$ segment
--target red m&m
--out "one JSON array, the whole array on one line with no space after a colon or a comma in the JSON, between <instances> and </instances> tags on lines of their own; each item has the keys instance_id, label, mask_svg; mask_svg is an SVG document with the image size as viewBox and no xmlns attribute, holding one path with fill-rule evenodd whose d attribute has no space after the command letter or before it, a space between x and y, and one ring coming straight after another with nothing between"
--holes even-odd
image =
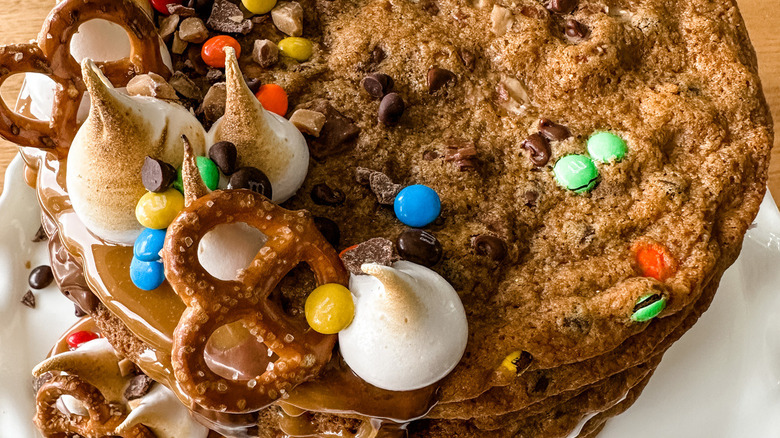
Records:
<instances>
[{"instance_id":1,"label":"red m&m","mask_svg":"<svg viewBox=\"0 0 780 438\"><path fill-rule=\"evenodd\" d=\"M81 345L85 343L98 338L98 336L96 333L89 331L79 331L71 334L66 338L66 342L71 350L75 350Z\"/></svg>"},{"instance_id":2,"label":"red m&m","mask_svg":"<svg viewBox=\"0 0 780 438\"><path fill-rule=\"evenodd\" d=\"M181 4L183 0L149 0L153 8L162 14L169 15L169 12L167 6L170 4Z\"/></svg>"}]
</instances>

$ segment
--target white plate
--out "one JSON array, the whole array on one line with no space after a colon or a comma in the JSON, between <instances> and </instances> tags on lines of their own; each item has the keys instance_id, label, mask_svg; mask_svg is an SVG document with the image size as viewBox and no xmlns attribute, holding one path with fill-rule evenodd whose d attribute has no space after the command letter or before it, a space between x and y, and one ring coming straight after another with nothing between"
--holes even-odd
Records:
<instances>
[{"instance_id":1,"label":"white plate","mask_svg":"<svg viewBox=\"0 0 780 438\"><path fill-rule=\"evenodd\" d=\"M754 228L747 233L741 256L723 278L720 289L711 307L692 330L670 349L642 396L626 413L610 421L599 438L780 438L780 317L780 251L780 215L771 198L767 195ZM38 437L31 421L34 406L30 370L42 359L58 337L76 320L71 303L54 286L35 292L38 306L33 310L21 305L20 300L27 288L28 260L31 267L48 263L46 244L31 241L39 226L40 212L34 192L23 181L23 165L18 156L8 168L0 208L0 277L0 429L0 437Z\"/></svg>"}]
</instances>

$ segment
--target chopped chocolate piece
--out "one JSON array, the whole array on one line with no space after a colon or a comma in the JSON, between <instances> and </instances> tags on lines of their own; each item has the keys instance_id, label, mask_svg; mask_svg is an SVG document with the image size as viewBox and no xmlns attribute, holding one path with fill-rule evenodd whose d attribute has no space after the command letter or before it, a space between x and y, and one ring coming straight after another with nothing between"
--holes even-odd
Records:
<instances>
[{"instance_id":1,"label":"chopped chocolate piece","mask_svg":"<svg viewBox=\"0 0 780 438\"><path fill-rule=\"evenodd\" d=\"M380 99L393 89L394 83L393 79L388 75L381 73L371 73L364 78L361 82L361 84L366 91L374 98Z\"/></svg>"},{"instance_id":2,"label":"chopped chocolate piece","mask_svg":"<svg viewBox=\"0 0 780 438\"><path fill-rule=\"evenodd\" d=\"M34 289L42 289L50 285L54 279L54 277L50 266L45 265L41 265L34 268L30 273L28 278L28 282L30 286Z\"/></svg>"},{"instance_id":3,"label":"chopped chocolate piece","mask_svg":"<svg viewBox=\"0 0 780 438\"><path fill-rule=\"evenodd\" d=\"M449 83L454 82L456 78L455 74L449 70L437 67L434 67L428 70L427 77L427 83L429 91L432 94L442 88Z\"/></svg>"},{"instance_id":4,"label":"chopped chocolate piece","mask_svg":"<svg viewBox=\"0 0 780 438\"><path fill-rule=\"evenodd\" d=\"M200 44L208 39L209 33L203 21L199 18L193 16L182 21L179 27L179 38L186 42Z\"/></svg>"},{"instance_id":5,"label":"chopped chocolate piece","mask_svg":"<svg viewBox=\"0 0 780 438\"><path fill-rule=\"evenodd\" d=\"M554 141L559 141L564 140L572 136L571 135L570 131L564 126L553 122L547 119L540 119L539 124L539 133L543 136L549 140Z\"/></svg>"},{"instance_id":6,"label":"chopped chocolate piece","mask_svg":"<svg viewBox=\"0 0 780 438\"><path fill-rule=\"evenodd\" d=\"M124 392L125 399L129 401L142 397L148 393L154 381L148 376L144 374L139 374L131 379L127 387Z\"/></svg>"},{"instance_id":7,"label":"chopped chocolate piece","mask_svg":"<svg viewBox=\"0 0 780 438\"><path fill-rule=\"evenodd\" d=\"M303 109L297 109L288 120L302 132L310 135L314 137L318 137L326 121L325 115L319 112Z\"/></svg>"},{"instance_id":8,"label":"chopped chocolate piece","mask_svg":"<svg viewBox=\"0 0 780 438\"><path fill-rule=\"evenodd\" d=\"M494 4L491 14L491 20L492 24L491 29L494 34L499 37L505 35L508 30L512 26L513 18L512 12L508 9Z\"/></svg>"},{"instance_id":9,"label":"chopped chocolate piece","mask_svg":"<svg viewBox=\"0 0 780 438\"><path fill-rule=\"evenodd\" d=\"M565 23L565 35L570 41L574 43L582 41L586 37L588 33L588 28L582 23L576 20L572 19L567 19Z\"/></svg>"},{"instance_id":10,"label":"chopped chocolate piece","mask_svg":"<svg viewBox=\"0 0 780 438\"><path fill-rule=\"evenodd\" d=\"M174 34L178 27L179 23L181 19L179 15L169 15L161 20L158 32L162 39L166 39Z\"/></svg>"},{"instance_id":11,"label":"chopped chocolate piece","mask_svg":"<svg viewBox=\"0 0 780 438\"><path fill-rule=\"evenodd\" d=\"M345 200L345 196L342 190L333 189L326 184L321 183L315 185L312 189L310 195L313 202L318 205L334 206L343 204Z\"/></svg>"},{"instance_id":12,"label":"chopped chocolate piece","mask_svg":"<svg viewBox=\"0 0 780 438\"><path fill-rule=\"evenodd\" d=\"M192 44L188 46L186 53L186 59L184 63L186 67L193 70L199 76L205 76L209 70L209 66L204 62L201 52L201 45ZM190 76L195 77L195 74Z\"/></svg>"},{"instance_id":13,"label":"chopped chocolate piece","mask_svg":"<svg viewBox=\"0 0 780 438\"><path fill-rule=\"evenodd\" d=\"M503 240L494 236L482 234L471 239L471 244L475 251L479 255L486 256L495 261L501 261L506 257L507 253L506 245Z\"/></svg>"},{"instance_id":14,"label":"chopped chocolate piece","mask_svg":"<svg viewBox=\"0 0 780 438\"><path fill-rule=\"evenodd\" d=\"M525 205L530 207L534 207L537 205L537 201L539 197L539 193L536 191L532 190L528 190L524 192L522 196L525 202Z\"/></svg>"},{"instance_id":15,"label":"chopped chocolate piece","mask_svg":"<svg viewBox=\"0 0 780 438\"><path fill-rule=\"evenodd\" d=\"M197 14L195 9L187 6L176 3L170 3L166 5L166 6L170 15L177 15L183 17L195 17Z\"/></svg>"},{"instance_id":16,"label":"chopped chocolate piece","mask_svg":"<svg viewBox=\"0 0 780 438\"><path fill-rule=\"evenodd\" d=\"M553 12L564 14L569 14L574 10L577 5L577 0L550 0L549 4L547 5L547 9Z\"/></svg>"},{"instance_id":17,"label":"chopped chocolate piece","mask_svg":"<svg viewBox=\"0 0 780 438\"><path fill-rule=\"evenodd\" d=\"M43 241L48 239L48 237L42 225L41 225L38 230L37 230L35 235L32 240L32 242L36 242L35 243Z\"/></svg>"},{"instance_id":18,"label":"chopped chocolate piece","mask_svg":"<svg viewBox=\"0 0 780 438\"><path fill-rule=\"evenodd\" d=\"M550 158L551 152L548 140L540 134L533 134L523 141L522 148L530 152L530 159L535 166L540 167L546 165Z\"/></svg>"},{"instance_id":19,"label":"chopped chocolate piece","mask_svg":"<svg viewBox=\"0 0 780 438\"><path fill-rule=\"evenodd\" d=\"M271 12L272 21L279 31L287 35L297 37L303 35L303 9L298 2L284 2L276 5Z\"/></svg>"},{"instance_id":20,"label":"chopped chocolate piece","mask_svg":"<svg viewBox=\"0 0 780 438\"><path fill-rule=\"evenodd\" d=\"M170 84L162 77L152 72L151 73L138 75L132 78L127 84L126 89L128 94L144 96L173 100L178 99L176 92Z\"/></svg>"},{"instance_id":21,"label":"chopped chocolate piece","mask_svg":"<svg viewBox=\"0 0 780 438\"><path fill-rule=\"evenodd\" d=\"M267 14L263 15L256 15L250 18L250 19L254 25L257 25L262 24L269 20L270 16Z\"/></svg>"},{"instance_id":22,"label":"chopped chocolate piece","mask_svg":"<svg viewBox=\"0 0 780 438\"><path fill-rule=\"evenodd\" d=\"M313 157L317 159L322 159L329 156L340 153L348 149L354 145L354 141L359 137L360 130L351 120L343 115L330 104L330 102L324 99L316 99L297 108L307 109L325 114L326 121L321 130L319 137L307 137L310 150Z\"/></svg>"},{"instance_id":23,"label":"chopped chocolate piece","mask_svg":"<svg viewBox=\"0 0 780 438\"><path fill-rule=\"evenodd\" d=\"M30 308L34 309L36 305L36 300L35 296L30 289L23 296L21 300L21 303Z\"/></svg>"},{"instance_id":24,"label":"chopped chocolate piece","mask_svg":"<svg viewBox=\"0 0 780 438\"><path fill-rule=\"evenodd\" d=\"M212 84L219 82L224 82L225 78L225 74L223 70L213 68L209 68L206 77L207 81Z\"/></svg>"},{"instance_id":25,"label":"chopped chocolate piece","mask_svg":"<svg viewBox=\"0 0 780 438\"><path fill-rule=\"evenodd\" d=\"M362 185L369 185L370 181L370 176L374 171L370 169L358 166L355 170L355 178L356 182Z\"/></svg>"},{"instance_id":26,"label":"chopped chocolate piece","mask_svg":"<svg viewBox=\"0 0 780 438\"><path fill-rule=\"evenodd\" d=\"M175 31L173 41L171 45L171 51L176 54L180 55L184 53L187 48L188 43L182 40L179 35L179 31Z\"/></svg>"},{"instance_id":27,"label":"chopped chocolate piece","mask_svg":"<svg viewBox=\"0 0 780 438\"><path fill-rule=\"evenodd\" d=\"M403 189L402 185L394 183L388 176L381 172L372 172L369 177L369 184L370 188L377 197L379 204L384 205L392 205L399 192Z\"/></svg>"},{"instance_id":28,"label":"chopped chocolate piece","mask_svg":"<svg viewBox=\"0 0 780 438\"><path fill-rule=\"evenodd\" d=\"M398 93L390 93L385 95L379 105L378 116L379 121L388 126L397 125L405 109L405 104L403 99Z\"/></svg>"},{"instance_id":29,"label":"chopped chocolate piece","mask_svg":"<svg viewBox=\"0 0 780 438\"><path fill-rule=\"evenodd\" d=\"M259 39L254 42L252 57L257 64L264 68L270 67L278 61L279 57L279 50L277 45L269 39Z\"/></svg>"},{"instance_id":30,"label":"chopped chocolate piece","mask_svg":"<svg viewBox=\"0 0 780 438\"><path fill-rule=\"evenodd\" d=\"M182 96L186 98L198 100L203 97L202 90L188 77L183 72L177 71L171 78L169 82L172 87Z\"/></svg>"},{"instance_id":31,"label":"chopped chocolate piece","mask_svg":"<svg viewBox=\"0 0 780 438\"><path fill-rule=\"evenodd\" d=\"M54 377L52 372L45 372L39 376L32 378L32 385L34 393L37 394L40 389L43 385L49 381Z\"/></svg>"},{"instance_id":32,"label":"chopped chocolate piece","mask_svg":"<svg viewBox=\"0 0 780 438\"><path fill-rule=\"evenodd\" d=\"M211 13L206 23L208 27L218 32L227 33L235 33L248 34L252 29L253 25L251 20L245 19L243 14L238 5L235 4L228 0L215 0Z\"/></svg>"},{"instance_id":33,"label":"chopped chocolate piece","mask_svg":"<svg viewBox=\"0 0 780 438\"><path fill-rule=\"evenodd\" d=\"M340 237L340 231L338 225L333 221L327 218L323 217L319 217L315 216L313 219L316 227L325 238L333 247L337 247L339 245Z\"/></svg>"},{"instance_id":34,"label":"chopped chocolate piece","mask_svg":"<svg viewBox=\"0 0 780 438\"><path fill-rule=\"evenodd\" d=\"M404 259L428 267L435 265L442 258L442 248L441 244L435 236L427 231L419 229L410 229L401 233L396 241L399 255Z\"/></svg>"},{"instance_id":35,"label":"chopped chocolate piece","mask_svg":"<svg viewBox=\"0 0 780 438\"><path fill-rule=\"evenodd\" d=\"M169 188L177 176L177 172L175 168L168 163L146 156L141 170L143 186L150 192L163 192Z\"/></svg>"},{"instance_id":36,"label":"chopped chocolate piece","mask_svg":"<svg viewBox=\"0 0 780 438\"><path fill-rule=\"evenodd\" d=\"M386 57L386 53L381 47L377 45L372 50L370 56L369 62L373 65L377 65L381 63Z\"/></svg>"},{"instance_id":37,"label":"chopped chocolate piece","mask_svg":"<svg viewBox=\"0 0 780 438\"><path fill-rule=\"evenodd\" d=\"M224 115L226 102L226 82L220 82L211 86L205 96L198 111L200 113L204 116L206 120L212 123Z\"/></svg>"},{"instance_id":38,"label":"chopped chocolate piece","mask_svg":"<svg viewBox=\"0 0 780 438\"><path fill-rule=\"evenodd\" d=\"M346 268L354 275L366 275L361 269L361 265L365 263L376 263L382 265L389 266L398 259L393 243L389 240L384 238L373 238L344 251L341 255L342 260Z\"/></svg>"},{"instance_id":39,"label":"chopped chocolate piece","mask_svg":"<svg viewBox=\"0 0 780 438\"><path fill-rule=\"evenodd\" d=\"M477 156L477 151L473 143L468 143L464 143L460 145L450 146L447 149L444 161L453 162L458 166L459 171L464 171L476 169L478 163Z\"/></svg>"},{"instance_id":40,"label":"chopped chocolate piece","mask_svg":"<svg viewBox=\"0 0 780 438\"><path fill-rule=\"evenodd\" d=\"M208 156L217 166L222 173L226 175L230 175L234 173L236 169L237 157L237 148L232 142L226 141L220 141L211 146L208 151Z\"/></svg>"},{"instance_id":41,"label":"chopped chocolate piece","mask_svg":"<svg viewBox=\"0 0 780 438\"><path fill-rule=\"evenodd\" d=\"M248 78L245 76L244 78L248 88L255 94L257 93L262 85L262 81L258 78Z\"/></svg>"},{"instance_id":42,"label":"chopped chocolate piece","mask_svg":"<svg viewBox=\"0 0 780 438\"><path fill-rule=\"evenodd\" d=\"M432 161L438 158L439 158L439 153L436 151L432 150L428 150L423 153L423 160L428 161Z\"/></svg>"},{"instance_id":43,"label":"chopped chocolate piece","mask_svg":"<svg viewBox=\"0 0 780 438\"><path fill-rule=\"evenodd\" d=\"M463 48L458 51L461 60L464 65L469 71L473 71L475 67L476 63L476 55L472 51L468 49Z\"/></svg>"},{"instance_id":44,"label":"chopped chocolate piece","mask_svg":"<svg viewBox=\"0 0 780 438\"><path fill-rule=\"evenodd\" d=\"M272 198L272 188L269 178L260 170L253 167L243 167L238 169L230 176L227 187L229 189L248 189L261 194L270 199Z\"/></svg>"}]
</instances>

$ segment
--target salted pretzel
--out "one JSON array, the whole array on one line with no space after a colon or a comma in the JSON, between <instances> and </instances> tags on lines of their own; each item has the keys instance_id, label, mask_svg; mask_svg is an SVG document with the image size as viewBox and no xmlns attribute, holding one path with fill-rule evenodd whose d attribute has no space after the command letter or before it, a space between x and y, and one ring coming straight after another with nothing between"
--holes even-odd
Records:
<instances>
[{"instance_id":1,"label":"salted pretzel","mask_svg":"<svg viewBox=\"0 0 780 438\"><path fill-rule=\"evenodd\" d=\"M179 387L197 403L207 409L224 412L240 413L256 411L268 405L298 384L316 375L329 360L335 341L335 335L323 335L312 330L305 322L287 315L269 296L283 277L301 262L306 262L314 273L318 284L333 283L348 285L348 274L336 252L319 232L307 211L286 211L258 193L243 189L213 192L192 201L169 227L163 252L166 276L172 287L187 306L174 332L172 355L172 365ZM204 349L212 333L220 327L241 320L252 335L280 358L261 375L248 381L228 380L213 372L204 361ZM217 225L243 222L258 229L268 237L268 241L236 281L224 281L211 276L201 265L198 258L198 245L204 235Z\"/></svg>"},{"instance_id":2,"label":"salted pretzel","mask_svg":"<svg viewBox=\"0 0 780 438\"><path fill-rule=\"evenodd\" d=\"M116 87L125 86L130 79L137 74L151 71L168 78L171 73L163 61L160 49L160 40L153 22L143 9L132 0L65 0L54 7L45 20L36 42L17 44L0 47L0 85L12 75L20 73L42 73L57 83L50 122L26 117L14 112L0 99L0 135L19 145L40 148L54 153L61 159L66 157L68 149L78 129L77 114L86 87L82 80L80 67L69 51L71 40L81 24L93 19L103 19L117 24L127 31L132 51L129 57L113 61L97 63Z\"/></svg>"},{"instance_id":3,"label":"salted pretzel","mask_svg":"<svg viewBox=\"0 0 780 438\"><path fill-rule=\"evenodd\" d=\"M34 421L45 438L69 438L76 434L88 438L100 438L112 436L120 436L124 438L155 438L154 434L143 425L137 425L122 434L115 433L116 428L123 422L127 415L123 406L115 403L108 403L97 388L76 376L72 375L57 375L41 386L36 397L37 410ZM88 414L87 416L73 415L68 416L59 410L56 405L58 399L64 395L71 396L83 404Z\"/></svg>"}]
</instances>

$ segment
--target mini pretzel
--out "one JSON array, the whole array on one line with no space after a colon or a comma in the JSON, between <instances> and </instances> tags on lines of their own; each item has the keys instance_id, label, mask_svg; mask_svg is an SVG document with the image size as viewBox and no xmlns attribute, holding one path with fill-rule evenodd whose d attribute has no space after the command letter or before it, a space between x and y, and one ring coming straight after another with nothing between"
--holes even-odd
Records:
<instances>
[{"instance_id":1,"label":"mini pretzel","mask_svg":"<svg viewBox=\"0 0 780 438\"><path fill-rule=\"evenodd\" d=\"M115 430L123 421L126 417L125 408L115 403L108 403L98 389L76 376L70 375L58 375L41 386L36 396L37 410L34 420L39 429L46 438L69 438L76 434L88 438L101 438L111 436L120 436L124 438L155 438L154 434L143 425L137 425L123 434L116 434ZM88 416L81 416L77 415L67 416L56 407L57 400L64 395L72 396L83 404L88 412Z\"/></svg>"},{"instance_id":2,"label":"mini pretzel","mask_svg":"<svg viewBox=\"0 0 780 438\"><path fill-rule=\"evenodd\" d=\"M57 5L49 14L40 32L36 43L18 44L0 47L0 85L13 74L33 72L45 74L57 84L50 121L42 121L22 116L12 110L0 99L0 134L7 139L22 146L36 147L54 152L60 158L64 158L78 128L77 115L83 94L86 88L81 78L81 68L70 53L71 40L81 24L93 19L104 19L120 25L128 32L132 51L128 58L98 64L115 86L124 86L136 74L152 71L166 77L170 77L170 72L162 60L159 39L155 26L144 10L132 0L65 0Z\"/></svg>"},{"instance_id":3,"label":"mini pretzel","mask_svg":"<svg viewBox=\"0 0 780 438\"><path fill-rule=\"evenodd\" d=\"M348 285L348 274L337 254L316 228L308 212L286 210L273 204L264 196L248 190L214 191L190 203L169 227L163 254L167 279L187 307L174 332L172 365L179 387L198 404L207 409L224 412L243 413L262 409L296 385L317 375L330 358L336 335L325 335L315 332L302 321L290 317L268 297L283 277L302 261L311 267L319 284L332 283ZM212 333L220 327L241 320L251 333L280 358L262 374L249 381L227 380L213 372L204 361L204 349ZM200 239L215 226L242 221L264 233L269 239L247 269L241 273L237 281L221 281L208 274L197 259Z\"/></svg>"}]
</instances>

